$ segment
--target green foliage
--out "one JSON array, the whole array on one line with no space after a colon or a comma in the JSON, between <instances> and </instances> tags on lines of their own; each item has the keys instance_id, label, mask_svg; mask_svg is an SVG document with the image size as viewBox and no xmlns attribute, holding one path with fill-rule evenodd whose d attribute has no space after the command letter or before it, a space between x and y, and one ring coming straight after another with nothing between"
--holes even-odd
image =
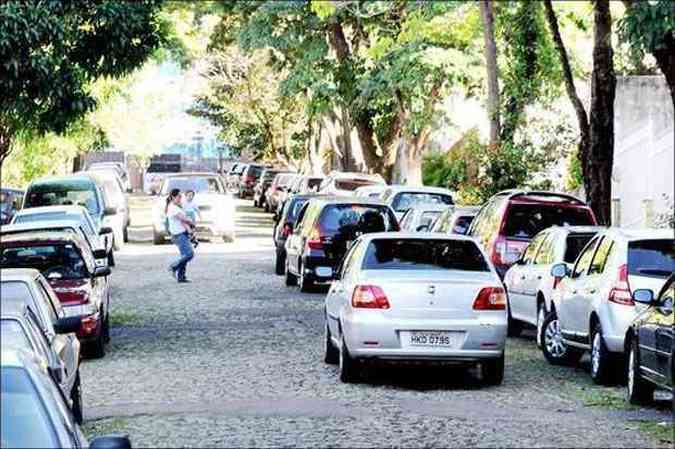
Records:
<instances>
[{"instance_id":1,"label":"green foliage","mask_svg":"<svg viewBox=\"0 0 675 449\"><path fill-rule=\"evenodd\" d=\"M565 181L565 185L567 190L573 191L579 189L583 184L583 176L581 162L578 156L578 152L571 152L568 157L568 169Z\"/></svg>"},{"instance_id":2,"label":"green foliage","mask_svg":"<svg viewBox=\"0 0 675 449\"><path fill-rule=\"evenodd\" d=\"M672 0L653 0L651 1L634 1L619 25L619 35L622 40L631 44L634 51L641 53L650 53L665 47L667 37L672 35L675 30L675 8Z\"/></svg>"}]
</instances>

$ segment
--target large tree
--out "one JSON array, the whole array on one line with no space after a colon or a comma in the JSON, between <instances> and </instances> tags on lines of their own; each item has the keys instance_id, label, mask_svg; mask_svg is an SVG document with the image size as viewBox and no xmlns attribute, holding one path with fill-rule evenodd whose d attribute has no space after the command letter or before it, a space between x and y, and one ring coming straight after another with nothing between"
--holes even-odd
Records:
<instances>
[{"instance_id":1,"label":"large tree","mask_svg":"<svg viewBox=\"0 0 675 449\"><path fill-rule=\"evenodd\" d=\"M82 0L78 1L39 1L25 2L13 1L0 3L0 165L11 150L13 141L17 136L36 133L40 134L51 131L62 132L94 106L94 100L89 91L89 83L101 77L123 75L140 66L158 47L166 34L166 27L159 14L160 0L145 0L129 2Z\"/></svg>"}]
</instances>

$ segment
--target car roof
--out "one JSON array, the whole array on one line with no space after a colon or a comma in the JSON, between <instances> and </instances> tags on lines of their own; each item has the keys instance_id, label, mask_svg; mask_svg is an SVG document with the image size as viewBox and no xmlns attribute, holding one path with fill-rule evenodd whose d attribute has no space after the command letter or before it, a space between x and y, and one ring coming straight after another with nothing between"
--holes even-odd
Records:
<instances>
[{"instance_id":1,"label":"car roof","mask_svg":"<svg viewBox=\"0 0 675 449\"><path fill-rule=\"evenodd\" d=\"M52 243L73 243L81 247L86 247L87 245L85 241L77 234L65 231L57 231L59 230L47 232L41 231L28 231L24 233L12 234L3 236L2 240L2 244L25 242L45 244Z\"/></svg>"},{"instance_id":2,"label":"car roof","mask_svg":"<svg viewBox=\"0 0 675 449\"><path fill-rule=\"evenodd\" d=\"M365 197L345 196L328 195L326 196L317 196L316 198L312 198L311 201L322 203L324 205L346 205L353 204L358 205L389 206L384 203L378 199Z\"/></svg>"},{"instance_id":3,"label":"car roof","mask_svg":"<svg viewBox=\"0 0 675 449\"><path fill-rule=\"evenodd\" d=\"M164 178L167 179L172 178L195 177L218 177L220 176L216 173L210 172L183 172L179 173L173 173L165 176Z\"/></svg>"},{"instance_id":4,"label":"car roof","mask_svg":"<svg viewBox=\"0 0 675 449\"><path fill-rule=\"evenodd\" d=\"M606 233L628 241L645 240L654 240L673 239L673 229L645 228L625 228L611 227L606 229Z\"/></svg>"},{"instance_id":5,"label":"car roof","mask_svg":"<svg viewBox=\"0 0 675 449\"><path fill-rule=\"evenodd\" d=\"M22 319L25 317L28 306L24 301L19 302L15 301L0 301L1 306L0 307L0 319L6 319L10 318L17 319Z\"/></svg>"},{"instance_id":6,"label":"car roof","mask_svg":"<svg viewBox=\"0 0 675 449\"><path fill-rule=\"evenodd\" d=\"M84 215L87 211L83 206L77 205L51 205L49 206L45 206L25 208L18 211L17 214L18 216L44 213L49 212L59 213L60 212L66 213L71 212L80 214Z\"/></svg>"},{"instance_id":7,"label":"car roof","mask_svg":"<svg viewBox=\"0 0 675 449\"><path fill-rule=\"evenodd\" d=\"M442 212L452 207L449 205L445 205L430 203L421 203L415 205L410 208L411 210L427 212L428 211L437 211Z\"/></svg>"},{"instance_id":8,"label":"car roof","mask_svg":"<svg viewBox=\"0 0 675 449\"><path fill-rule=\"evenodd\" d=\"M14 188L2 187L1 189L0 187L0 192L8 193L21 194L25 193L24 190Z\"/></svg>"},{"instance_id":9,"label":"car roof","mask_svg":"<svg viewBox=\"0 0 675 449\"><path fill-rule=\"evenodd\" d=\"M385 189L397 193L401 192L422 193L438 193L450 195L453 195L453 192L446 188L437 187L429 186L417 186L395 185L390 185Z\"/></svg>"},{"instance_id":10,"label":"car roof","mask_svg":"<svg viewBox=\"0 0 675 449\"><path fill-rule=\"evenodd\" d=\"M89 175L87 175L80 173L71 175L55 177L54 176L42 178L32 182L29 187L29 189L38 186L48 186L52 184L60 184L68 182L71 183L85 183L96 184L94 179Z\"/></svg>"},{"instance_id":11,"label":"car roof","mask_svg":"<svg viewBox=\"0 0 675 449\"><path fill-rule=\"evenodd\" d=\"M24 232L34 230L56 230L60 228L81 228L81 222L74 220L62 219L64 220L53 220L35 221L23 223L12 224L0 226L0 234L19 232Z\"/></svg>"},{"instance_id":12,"label":"car roof","mask_svg":"<svg viewBox=\"0 0 675 449\"><path fill-rule=\"evenodd\" d=\"M0 282L11 281L21 281L30 282L39 277L40 273L38 270L31 268L0 268Z\"/></svg>"},{"instance_id":13,"label":"car roof","mask_svg":"<svg viewBox=\"0 0 675 449\"><path fill-rule=\"evenodd\" d=\"M26 368L28 364L27 352L19 349L13 348L7 348L3 347L0 351L0 365L3 367L7 367Z\"/></svg>"},{"instance_id":14,"label":"car roof","mask_svg":"<svg viewBox=\"0 0 675 449\"><path fill-rule=\"evenodd\" d=\"M586 203L580 199L571 195L559 192L513 189L499 192L491 198L503 197L513 202L528 204L528 203L545 204L557 204L555 205L567 204L575 206L589 207Z\"/></svg>"},{"instance_id":15,"label":"car roof","mask_svg":"<svg viewBox=\"0 0 675 449\"><path fill-rule=\"evenodd\" d=\"M471 237L459 234L432 233L430 232L381 232L375 233L363 234L360 238L365 241L370 241L376 239L413 239L436 240L453 240L470 241L475 243L475 240Z\"/></svg>"},{"instance_id":16,"label":"car roof","mask_svg":"<svg viewBox=\"0 0 675 449\"><path fill-rule=\"evenodd\" d=\"M468 215L475 216L479 211L481 207L482 206L451 206L450 205L452 214L463 215Z\"/></svg>"},{"instance_id":17,"label":"car roof","mask_svg":"<svg viewBox=\"0 0 675 449\"><path fill-rule=\"evenodd\" d=\"M357 172L340 172L336 171L332 172L328 175L328 178L339 179L363 179L383 181L382 175L377 174L373 174Z\"/></svg>"},{"instance_id":18,"label":"car roof","mask_svg":"<svg viewBox=\"0 0 675 449\"><path fill-rule=\"evenodd\" d=\"M561 230L569 234L580 234L597 233L607 229L607 227L601 226L560 226L556 225L551 227L547 229Z\"/></svg>"}]
</instances>

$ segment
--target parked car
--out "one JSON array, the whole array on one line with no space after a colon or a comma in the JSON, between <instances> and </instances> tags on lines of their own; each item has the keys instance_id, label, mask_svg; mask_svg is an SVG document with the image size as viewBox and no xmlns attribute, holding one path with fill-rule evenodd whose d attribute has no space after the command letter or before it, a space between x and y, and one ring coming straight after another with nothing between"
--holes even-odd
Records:
<instances>
[{"instance_id":1,"label":"parked car","mask_svg":"<svg viewBox=\"0 0 675 449\"><path fill-rule=\"evenodd\" d=\"M15 226L41 223L46 222L42 227L48 226L57 221L73 221L78 223L83 231L86 235L86 240L92 243L92 248L104 248L107 256L107 261L109 266L115 266L113 250L112 229L107 227L98 227L85 208L81 206L47 206L24 209L16 214L11 224ZM101 254L95 251L95 257L98 259Z\"/></svg>"},{"instance_id":2,"label":"parked car","mask_svg":"<svg viewBox=\"0 0 675 449\"><path fill-rule=\"evenodd\" d=\"M238 187L238 196L245 199L253 196L253 190L262 173L265 168L263 165L255 164L248 164L244 169L240 177Z\"/></svg>"},{"instance_id":3,"label":"parked car","mask_svg":"<svg viewBox=\"0 0 675 449\"><path fill-rule=\"evenodd\" d=\"M276 213L277 208L283 200L283 197L290 187L290 185L295 178L296 174L285 172L287 173L278 173L274 178L270 186L266 192L266 198L264 208L266 212Z\"/></svg>"},{"instance_id":4,"label":"parked car","mask_svg":"<svg viewBox=\"0 0 675 449\"><path fill-rule=\"evenodd\" d=\"M121 179L112 172L106 171L95 171L91 172L82 172L81 174L90 176L97 182L102 189L105 201L107 206L116 210L115 214L110 215L104 218L104 225L113 229L114 241L115 249L119 249L124 243L128 241L128 228L130 224L130 211L127 197Z\"/></svg>"},{"instance_id":5,"label":"parked car","mask_svg":"<svg viewBox=\"0 0 675 449\"><path fill-rule=\"evenodd\" d=\"M57 382L64 383L71 399L74 413L80 423L82 418L81 409L82 405L79 375L80 343L75 334L80 327L80 318L66 317L64 309L52 289L44 278L36 269L0 269L0 307L4 311L9 307L15 309L20 305L24 305L32 311L38 330L44 337L47 346L52 349L61 363L57 368L53 362L51 366L55 376L61 375ZM3 339L3 347L7 345L7 340Z\"/></svg>"},{"instance_id":6,"label":"parked car","mask_svg":"<svg viewBox=\"0 0 675 449\"><path fill-rule=\"evenodd\" d=\"M149 167L145 171L143 181L143 189L145 193L155 195L159 193L164 178L169 175L181 173L183 170L182 156L179 154L163 154L152 157Z\"/></svg>"},{"instance_id":7,"label":"parked car","mask_svg":"<svg viewBox=\"0 0 675 449\"><path fill-rule=\"evenodd\" d=\"M591 352L591 376L595 383L606 383L611 381L613 372L617 371L625 376L625 337L630 325L638 314L644 310L645 306L634 301L631 292L640 289L659 290L665 281L675 270L675 244L671 230L662 229L634 230L610 228L597 234L584 248L578 257L572 270L564 263L554 265L551 270L552 276L559 279L552 295L552 309L542 326L547 327L548 322L557 318L559 325L559 334L553 338L561 338L568 347L565 356L566 361L575 363L586 350Z\"/></svg>"},{"instance_id":8,"label":"parked car","mask_svg":"<svg viewBox=\"0 0 675 449\"><path fill-rule=\"evenodd\" d=\"M532 238L541 231L551 226L577 225L586 226L593 226L597 224L592 210L582 201L572 196L551 192L508 190L494 195L480 210L472 222L468 234L476 239L487 252L493 264L502 278L510 266L518 260Z\"/></svg>"},{"instance_id":9,"label":"parked car","mask_svg":"<svg viewBox=\"0 0 675 449\"><path fill-rule=\"evenodd\" d=\"M551 310L552 291L557 282L550 274L553 264L565 263L570 269L585 246L603 227L563 227L555 226L538 233L528 245L521 258L509 269L504 277L504 284L507 290L509 305L509 336L518 336L524 323L537 326L537 344L541 347L545 345L544 351L548 360L563 357L567 346L559 339L553 339L555 333L550 329L544 329L543 324L547 315ZM557 320L549 321L549 327L557 326Z\"/></svg>"},{"instance_id":10,"label":"parked car","mask_svg":"<svg viewBox=\"0 0 675 449\"><path fill-rule=\"evenodd\" d=\"M382 201L393 209L399 221L405 212L412 207L421 204L438 204L448 206L453 206L452 192L447 189L435 187L390 186L381 193L380 197Z\"/></svg>"},{"instance_id":11,"label":"parked car","mask_svg":"<svg viewBox=\"0 0 675 449\"><path fill-rule=\"evenodd\" d=\"M0 244L0 268L33 268L39 270L52 288L63 305L66 316L81 317L81 325L77 335L83 347L83 352L92 357L103 357L105 353L105 344L109 339L109 321L110 289L107 277L111 272L109 267L97 267L92 253L88 245L80 236L65 232L54 232L46 233L37 232L12 235L3 238Z\"/></svg>"},{"instance_id":12,"label":"parked car","mask_svg":"<svg viewBox=\"0 0 675 449\"><path fill-rule=\"evenodd\" d=\"M292 193L299 194L306 194L315 193L319 191L320 186L324 179L324 176L318 176L304 175L299 181L296 187L292 191Z\"/></svg>"},{"instance_id":13,"label":"parked car","mask_svg":"<svg viewBox=\"0 0 675 449\"><path fill-rule=\"evenodd\" d=\"M385 184L381 184L377 185L371 185L360 187L354 190L354 195L358 197L369 198L374 199L378 199L382 193L388 186Z\"/></svg>"},{"instance_id":14,"label":"parked car","mask_svg":"<svg viewBox=\"0 0 675 449\"><path fill-rule=\"evenodd\" d=\"M402 232L429 232L438 218L449 206L434 204L419 204L408 209L403 215L400 221L400 227Z\"/></svg>"},{"instance_id":15,"label":"parked car","mask_svg":"<svg viewBox=\"0 0 675 449\"><path fill-rule=\"evenodd\" d=\"M273 169L265 169L262 173L259 179L254 188L253 199L254 207L264 207L266 200L266 193L276 175L281 172L281 170Z\"/></svg>"},{"instance_id":16,"label":"parked car","mask_svg":"<svg viewBox=\"0 0 675 449\"><path fill-rule=\"evenodd\" d=\"M235 163L230 169L226 177L226 182L225 184L228 192L233 193L238 192L239 188L239 180L241 175L248 164L242 163Z\"/></svg>"},{"instance_id":17,"label":"parked car","mask_svg":"<svg viewBox=\"0 0 675 449\"><path fill-rule=\"evenodd\" d=\"M132 192L128 170L124 164L120 162L96 162L89 165L86 169L86 171L105 171L115 173L122 183L122 187L124 192L128 193Z\"/></svg>"},{"instance_id":18,"label":"parked car","mask_svg":"<svg viewBox=\"0 0 675 449\"><path fill-rule=\"evenodd\" d=\"M435 222L430 232L448 234L458 234L463 235L467 233L471 223L481 207L475 206L453 206L446 209Z\"/></svg>"},{"instance_id":19,"label":"parked car","mask_svg":"<svg viewBox=\"0 0 675 449\"><path fill-rule=\"evenodd\" d=\"M285 272L286 254L285 244L287 239L292 233L297 221L297 219L302 208L311 198L316 197L316 194L310 194L302 195L298 194L290 197L279 216L279 220L275 223L273 238L275 246L275 273L282 276Z\"/></svg>"},{"instance_id":20,"label":"parked car","mask_svg":"<svg viewBox=\"0 0 675 449\"><path fill-rule=\"evenodd\" d=\"M366 199L352 198L318 197L310 200L297 217L297 224L292 233L287 239L285 247L287 256L285 269L286 285L294 285L299 282L301 291L310 291L316 283L330 281L348 248L361 232L367 232L372 225L370 220L376 220L377 230L398 231L399 227L392 209L381 203Z\"/></svg>"},{"instance_id":21,"label":"parked car","mask_svg":"<svg viewBox=\"0 0 675 449\"><path fill-rule=\"evenodd\" d=\"M627 400L634 404L641 404L653 400L653 394L656 388L662 388L675 394L675 373L673 351L673 308L675 301L675 275L671 275L659 292L655 297L653 289L637 289L633 291L633 301L648 306L645 310L636 317L630 325L625 339L626 351L629 355L628 359Z\"/></svg>"},{"instance_id":22,"label":"parked car","mask_svg":"<svg viewBox=\"0 0 675 449\"><path fill-rule=\"evenodd\" d=\"M221 179L218 175L209 173L185 173L166 177L161 188L160 195L155 201L153 208L153 244L161 244L168 237L165 212L166 198L171 190L175 188L179 189L183 192L190 190L195 192L194 201L199 209L196 226L196 234L198 238L219 239L229 242L235 240L235 207L234 200L231 195L227 193Z\"/></svg>"},{"instance_id":23,"label":"parked car","mask_svg":"<svg viewBox=\"0 0 675 449\"><path fill-rule=\"evenodd\" d=\"M375 185L386 185L384 179L378 174L369 174L349 172L332 172L324 179L319 188L319 192L326 195L353 196L356 189L360 187Z\"/></svg>"},{"instance_id":24,"label":"parked car","mask_svg":"<svg viewBox=\"0 0 675 449\"><path fill-rule=\"evenodd\" d=\"M358 239L346 255L326 298L325 362L338 363L342 382L354 382L359 380L363 363L369 360L414 361L447 361L469 365L480 364L484 382L490 385L502 384L504 369L504 352L507 328L506 297L498 275L476 243L468 237L431 234L380 233L365 235Z\"/></svg>"},{"instance_id":25,"label":"parked car","mask_svg":"<svg viewBox=\"0 0 675 449\"><path fill-rule=\"evenodd\" d=\"M5 447L66 448L78 448L87 447L87 442L68 407L68 402L63 393L49 375L47 371L33 355L20 350L3 347L0 356L0 390L2 398L0 402L2 424L0 428L0 439ZM131 443L127 437L107 436L93 439L88 445L89 449L131 449Z\"/></svg>"},{"instance_id":26,"label":"parked car","mask_svg":"<svg viewBox=\"0 0 675 449\"><path fill-rule=\"evenodd\" d=\"M0 225L6 224L10 222L17 211L21 209L24 195L23 191L16 189L0 188Z\"/></svg>"},{"instance_id":27,"label":"parked car","mask_svg":"<svg viewBox=\"0 0 675 449\"><path fill-rule=\"evenodd\" d=\"M93 178L83 175L73 175L59 178L48 178L31 183L28 188L24 202L24 209L47 206L69 206L78 205L84 207L90 215L97 233L104 235L107 240L106 244L115 247L114 229L106 224L105 218L114 216L117 212L116 208L107 205L101 188Z\"/></svg>"}]
</instances>

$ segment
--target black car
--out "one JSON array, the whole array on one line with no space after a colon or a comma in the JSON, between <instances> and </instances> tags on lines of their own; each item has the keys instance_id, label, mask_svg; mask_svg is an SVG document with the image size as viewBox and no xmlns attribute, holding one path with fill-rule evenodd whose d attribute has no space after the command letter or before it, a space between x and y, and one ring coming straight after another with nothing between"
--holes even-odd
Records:
<instances>
[{"instance_id":1,"label":"black car","mask_svg":"<svg viewBox=\"0 0 675 449\"><path fill-rule=\"evenodd\" d=\"M292 195L286 202L278 220L275 225L273 237L276 249L275 268L275 273L282 276L285 272L286 252L285 244L287 239L292 233L297 221L297 219L304 205L312 198L318 196L315 194L309 194L305 195Z\"/></svg>"},{"instance_id":2,"label":"black car","mask_svg":"<svg viewBox=\"0 0 675 449\"><path fill-rule=\"evenodd\" d=\"M265 193L272 183L275 176L282 171L273 169L264 169L259 179L254 188L253 197L254 207L264 207L265 202L266 200Z\"/></svg>"},{"instance_id":3,"label":"black car","mask_svg":"<svg viewBox=\"0 0 675 449\"><path fill-rule=\"evenodd\" d=\"M629 355L628 363L627 400L635 405L651 401L655 388L663 388L674 393L675 360L673 356L673 325L674 321L673 306L675 299L675 273L667 281L656 298L651 290L638 289L633 292L633 301L649 305L646 309L637 316L630 327L625 339L626 345L626 351Z\"/></svg>"},{"instance_id":4,"label":"black car","mask_svg":"<svg viewBox=\"0 0 675 449\"><path fill-rule=\"evenodd\" d=\"M253 189L265 168L263 165L253 164L248 164L242 173L239 180L238 193L240 198L244 199L253 196Z\"/></svg>"},{"instance_id":5,"label":"black car","mask_svg":"<svg viewBox=\"0 0 675 449\"><path fill-rule=\"evenodd\" d=\"M296 285L299 281L301 291L310 291L315 283L332 281L335 271L351 243L360 235L367 232L398 231L399 227L394 213L390 207L382 203L364 198L317 197L312 199L302 208L297 219L297 224L288 238L285 245L287 257L285 267L286 285Z\"/></svg>"}]
</instances>

